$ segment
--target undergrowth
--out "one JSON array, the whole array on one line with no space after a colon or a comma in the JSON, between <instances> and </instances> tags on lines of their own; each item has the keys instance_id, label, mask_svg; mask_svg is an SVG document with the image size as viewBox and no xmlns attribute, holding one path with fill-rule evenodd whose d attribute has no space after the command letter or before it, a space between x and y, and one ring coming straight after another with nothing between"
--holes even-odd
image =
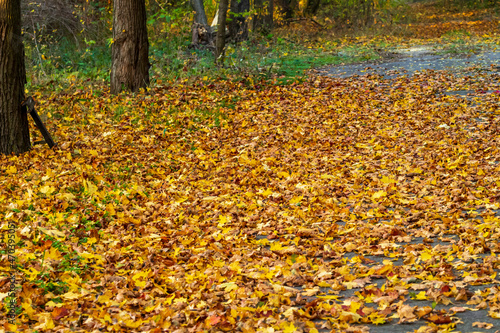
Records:
<instances>
[{"instance_id":1,"label":"undergrowth","mask_svg":"<svg viewBox=\"0 0 500 333\"><path fill-rule=\"evenodd\" d=\"M382 15L374 15L374 21L370 24L354 26L338 24L348 20L327 17L329 6L324 7L322 16L314 18L322 27L310 20L302 20L275 28L270 34L252 33L249 40L236 45L228 44L226 48L224 66L219 67L214 64L213 53L208 49L190 49L190 30L191 14L183 7L159 9L148 21L150 44L151 81L153 85L187 79L191 81L226 79L255 81L265 79L280 84L303 79L308 70L326 65L343 64L378 59L395 48L409 44L428 44L428 38L433 38L437 53L448 54L477 52L485 48L496 47L497 39L494 34L476 34L473 27L478 26L479 31L495 31L495 11L482 8L457 10L456 5L446 12L441 1L427 1L415 3L388 1ZM110 29L101 29L99 36L84 31L75 39L75 35L41 38L33 32L25 37L28 78L28 91L49 83L55 86L69 86L76 81L108 82L110 73L112 36ZM111 11L103 11L100 27L111 23ZM209 12L215 11L210 7Z\"/></svg>"}]
</instances>

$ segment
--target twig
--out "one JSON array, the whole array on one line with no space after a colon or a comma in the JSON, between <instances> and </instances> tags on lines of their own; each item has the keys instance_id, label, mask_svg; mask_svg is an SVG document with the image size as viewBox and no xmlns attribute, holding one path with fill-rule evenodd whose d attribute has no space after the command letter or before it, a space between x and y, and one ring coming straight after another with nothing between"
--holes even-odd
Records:
<instances>
[{"instance_id":1,"label":"twig","mask_svg":"<svg viewBox=\"0 0 500 333\"><path fill-rule=\"evenodd\" d=\"M44 74L45 76L46 74L44 70L43 61L41 54L40 50L38 46L36 32L35 26L33 18L30 20L32 21L33 31L33 38L38 55L39 56L40 66L41 69Z\"/></svg>"},{"instance_id":2,"label":"twig","mask_svg":"<svg viewBox=\"0 0 500 333\"><path fill-rule=\"evenodd\" d=\"M301 18L296 18L286 19L286 21L291 22L295 22L300 21L309 20L322 28L324 28L324 25L321 24L312 18L300 17Z\"/></svg>"}]
</instances>

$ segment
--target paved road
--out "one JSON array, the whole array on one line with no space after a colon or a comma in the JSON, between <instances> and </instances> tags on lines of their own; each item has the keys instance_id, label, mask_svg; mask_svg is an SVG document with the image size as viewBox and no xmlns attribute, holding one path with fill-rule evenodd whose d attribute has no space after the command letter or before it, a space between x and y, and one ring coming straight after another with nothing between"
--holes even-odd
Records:
<instances>
[{"instance_id":1,"label":"paved road","mask_svg":"<svg viewBox=\"0 0 500 333\"><path fill-rule=\"evenodd\" d=\"M410 76L430 70L438 71L443 70L458 76L465 75L486 74L489 79L492 89L479 92L470 90L450 91L442 91L437 94L453 95L474 101L471 106L481 103L481 96L490 93L500 93L495 89L498 89L500 77L500 51L490 51L466 56L460 55L439 55L430 53L426 50L417 50L404 53L394 58L379 62L355 64L325 67L317 71L319 74L334 77L355 79L359 76L374 75L380 75L381 80L388 79L382 84L390 85L391 80L396 80L403 76ZM500 333L500 320L488 317L488 309L458 313L454 316L459 319L459 323L453 332L491 332ZM394 318L393 322L383 325L359 325L360 332L372 332L395 333L414 332L427 324L423 319L409 324L397 324L398 320ZM452 307L475 307L471 305L467 305L465 301L455 301L449 305L437 304L436 309L448 309ZM404 303L409 305L421 307L433 305L431 301L423 301L411 300ZM494 287L499 288L498 284L491 285L469 286L468 291L473 292ZM375 266L383 261L392 258L369 256ZM341 299L346 299L353 295L356 290L347 290L340 293ZM480 328L473 324L478 322L494 324L490 329ZM348 259L355 257L356 253L349 253L344 256ZM379 288L387 281L383 279L377 282ZM477 256L474 260L478 263L482 262L482 256ZM437 240L432 246L444 244ZM480 122L482 119L470 119L474 122ZM403 265L398 261L394 261L394 265ZM416 242L422 241L417 238L411 241ZM497 216L500 216L500 212L496 211ZM323 332L330 332L326 328ZM460 272L455 273L460 276Z\"/></svg>"},{"instance_id":2,"label":"paved road","mask_svg":"<svg viewBox=\"0 0 500 333\"><path fill-rule=\"evenodd\" d=\"M388 79L403 75L410 76L415 73L427 70L445 70L462 74L470 73L477 70L484 70L500 72L500 51L489 51L477 54L461 55L439 55L417 50L415 51L402 52L396 59L377 62L325 67L319 70L320 74L335 77L343 78L358 75L376 74Z\"/></svg>"}]
</instances>

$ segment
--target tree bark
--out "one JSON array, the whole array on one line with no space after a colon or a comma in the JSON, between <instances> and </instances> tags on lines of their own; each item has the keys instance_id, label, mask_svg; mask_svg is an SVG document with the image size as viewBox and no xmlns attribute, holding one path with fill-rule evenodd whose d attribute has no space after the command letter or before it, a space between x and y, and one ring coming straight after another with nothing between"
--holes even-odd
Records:
<instances>
[{"instance_id":1,"label":"tree bark","mask_svg":"<svg viewBox=\"0 0 500 333\"><path fill-rule=\"evenodd\" d=\"M145 0L114 0L113 35L112 53L111 84L111 94L119 94L124 89L134 92L146 87L149 83L149 69L150 65L148 59L149 47L146 22L147 20Z\"/></svg>"},{"instance_id":2,"label":"tree bark","mask_svg":"<svg viewBox=\"0 0 500 333\"><path fill-rule=\"evenodd\" d=\"M304 11L306 15L315 15L319 8L321 0L307 0L307 3Z\"/></svg>"},{"instance_id":3,"label":"tree bark","mask_svg":"<svg viewBox=\"0 0 500 333\"><path fill-rule=\"evenodd\" d=\"M225 31L226 23L226 19L229 2L228 0L220 0L218 14L218 25L217 30L216 45L215 62L221 64L222 64L224 59L223 54L225 43L225 38L226 34Z\"/></svg>"},{"instance_id":4,"label":"tree bark","mask_svg":"<svg viewBox=\"0 0 500 333\"><path fill-rule=\"evenodd\" d=\"M194 11L195 11L194 22L197 23L201 24L205 26L209 26L208 21L206 15L205 9L203 4L203 0L190 0L190 3Z\"/></svg>"},{"instance_id":5,"label":"tree bark","mask_svg":"<svg viewBox=\"0 0 500 333\"><path fill-rule=\"evenodd\" d=\"M285 21L290 19L294 17L296 10L297 10L298 2L297 0L277 0L277 3L275 4L278 8L279 12L281 13L282 17Z\"/></svg>"},{"instance_id":6,"label":"tree bark","mask_svg":"<svg viewBox=\"0 0 500 333\"><path fill-rule=\"evenodd\" d=\"M27 113L23 111L22 104L24 97L24 86L26 82L26 78L24 58L24 52L21 29L21 9L20 0L0 0L0 154L9 154L13 153L18 154L28 151L30 148L30 140Z\"/></svg>"},{"instance_id":7,"label":"tree bark","mask_svg":"<svg viewBox=\"0 0 500 333\"><path fill-rule=\"evenodd\" d=\"M270 31L273 27L273 13L274 7L273 0L254 0L254 8L257 13L253 16L252 23L252 27L253 31L263 30L264 31Z\"/></svg>"},{"instance_id":8,"label":"tree bark","mask_svg":"<svg viewBox=\"0 0 500 333\"><path fill-rule=\"evenodd\" d=\"M230 7L230 17L229 30L232 41L238 42L248 39L248 21L246 15L250 10L250 0L231 0Z\"/></svg>"},{"instance_id":9,"label":"tree bark","mask_svg":"<svg viewBox=\"0 0 500 333\"><path fill-rule=\"evenodd\" d=\"M213 39L212 30L208 22L206 15L205 9L203 4L203 0L190 0L190 4L195 12L193 25L192 26L192 46L196 47L200 44L210 46L208 47L213 47Z\"/></svg>"}]
</instances>

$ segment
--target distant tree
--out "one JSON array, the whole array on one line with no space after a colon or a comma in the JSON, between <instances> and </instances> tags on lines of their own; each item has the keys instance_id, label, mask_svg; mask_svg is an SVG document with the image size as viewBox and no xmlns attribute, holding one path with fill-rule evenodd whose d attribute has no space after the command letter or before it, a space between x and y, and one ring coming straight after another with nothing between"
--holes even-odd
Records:
<instances>
[{"instance_id":1,"label":"distant tree","mask_svg":"<svg viewBox=\"0 0 500 333\"><path fill-rule=\"evenodd\" d=\"M122 91L123 89L134 92L141 88L145 88L149 83L149 69L150 65L148 59L149 47L146 24L147 20L145 0L114 0L113 32L111 80L111 93L116 94Z\"/></svg>"},{"instance_id":2,"label":"distant tree","mask_svg":"<svg viewBox=\"0 0 500 333\"><path fill-rule=\"evenodd\" d=\"M201 44L213 47L213 39L211 26L208 23L207 17L203 3L203 0L190 0L190 3L195 13L192 28L192 46L196 47Z\"/></svg>"},{"instance_id":3,"label":"distant tree","mask_svg":"<svg viewBox=\"0 0 500 333\"><path fill-rule=\"evenodd\" d=\"M227 12L229 4L229 0L220 0L218 12L218 21L217 32L216 43L215 62L220 64L223 63L224 57L224 53L223 55L224 50L226 33L226 22Z\"/></svg>"},{"instance_id":4,"label":"distant tree","mask_svg":"<svg viewBox=\"0 0 500 333\"><path fill-rule=\"evenodd\" d=\"M232 40L237 42L248 39L248 23L247 14L250 10L250 0L231 0L230 5L230 16L229 29L230 35Z\"/></svg>"},{"instance_id":5,"label":"distant tree","mask_svg":"<svg viewBox=\"0 0 500 333\"><path fill-rule=\"evenodd\" d=\"M304 12L307 15L315 15L317 12L318 11L321 0L307 0Z\"/></svg>"},{"instance_id":6,"label":"distant tree","mask_svg":"<svg viewBox=\"0 0 500 333\"><path fill-rule=\"evenodd\" d=\"M203 3L203 0L190 0L190 3L194 11L195 11L194 22L197 23L207 26L209 26L205 10Z\"/></svg>"},{"instance_id":7,"label":"distant tree","mask_svg":"<svg viewBox=\"0 0 500 333\"><path fill-rule=\"evenodd\" d=\"M252 27L253 31L263 30L264 31L270 31L273 27L273 18L274 4L273 0L254 0L254 8L256 13L253 17L252 22Z\"/></svg>"},{"instance_id":8,"label":"distant tree","mask_svg":"<svg viewBox=\"0 0 500 333\"><path fill-rule=\"evenodd\" d=\"M22 104L24 97L24 86L26 82L26 78L24 58L24 52L21 29L21 0L0 0L0 154L22 153L28 151L30 147L29 127L27 117L27 113L23 111Z\"/></svg>"},{"instance_id":9,"label":"distant tree","mask_svg":"<svg viewBox=\"0 0 500 333\"><path fill-rule=\"evenodd\" d=\"M295 13L298 9L298 1L296 0L277 0L276 4L275 4L278 9L278 11L281 15L283 20L288 20L294 17Z\"/></svg>"}]
</instances>

